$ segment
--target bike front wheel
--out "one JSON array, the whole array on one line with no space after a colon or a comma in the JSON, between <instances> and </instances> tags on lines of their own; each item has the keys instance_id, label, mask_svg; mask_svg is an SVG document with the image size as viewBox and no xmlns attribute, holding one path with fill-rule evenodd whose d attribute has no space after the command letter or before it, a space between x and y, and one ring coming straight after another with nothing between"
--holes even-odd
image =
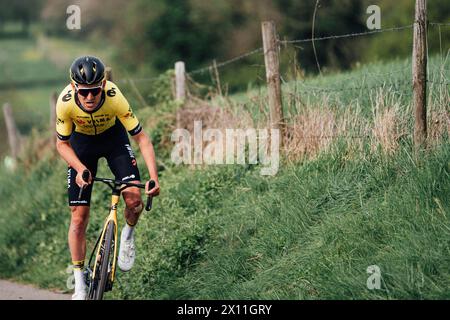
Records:
<instances>
[{"instance_id":1,"label":"bike front wheel","mask_svg":"<svg viewBox=\"0 0 450 320\"><path fill-rule=\"evenodd\" d=\"M90 298L94 300L102 300L105 291L108 285L111 285L110 281L112 269L114 254L113 252L114 248L114 232L115 230L113 221L109 221L105 232L104 239L101 244L100 255L97 267L96 275L94 277L94 284L92 287L92 294L90 294Z\"/></svg>"}]
</instances>

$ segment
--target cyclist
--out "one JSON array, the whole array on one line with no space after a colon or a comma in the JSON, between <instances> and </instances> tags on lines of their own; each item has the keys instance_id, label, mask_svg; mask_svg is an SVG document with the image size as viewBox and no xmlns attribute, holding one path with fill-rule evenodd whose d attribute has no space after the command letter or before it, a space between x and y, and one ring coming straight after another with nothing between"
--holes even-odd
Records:
<instances>
[{"instance_id":1,"label":"cyclist","mask_svg":"<svg viewBox=\"0 0 450 320\"><path fill-rule=\"evenodd\" d=\"M86 241L85 234L89 219L90 199L93 185L92 177L96 175L98 160L102 157L106 158L109 167L117 180L139 183L140 176L136 160L127 135L127 131L138 145L151 178L156 184L154 188L145 192L149 195L157 196L160 191L153 145L117 85L105 79L105 66L98 57L85 56L75 59L70 68L71 83L63 90L58 99L56 109L57 120L56 124L57 140L56 146L60 156L69 164L67 176L69 205L71 212L71 219L68 236L69 247L74 268L75 288L72 299L77 300L85 299L87 292L83 271L86 252ZM135 261L134 230L144 206L138 187L127 188L122 194L126 205L124 214L126 223L122 230L118 260L118 266L123 272L131 269ZM83 170L87 170L91 173L87 184L82 178ZM80 200L78 199L80 188L84 189Z\"/></svg>"}]
</instances>

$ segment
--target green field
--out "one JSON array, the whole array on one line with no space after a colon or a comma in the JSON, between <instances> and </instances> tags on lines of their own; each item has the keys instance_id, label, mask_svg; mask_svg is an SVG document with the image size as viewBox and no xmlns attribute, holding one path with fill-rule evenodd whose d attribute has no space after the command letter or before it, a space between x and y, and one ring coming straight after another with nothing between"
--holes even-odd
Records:
<instances>
[{"instance_id":1,"label":"green field","mask_svg":"<svg viewBox=\"0 0 450 320\"><path fill-rule=\"evenodd\" d=\"M167 142L174 120L170 103L137 110L155 144L159 160L163 163L160 179L163 194L154 201L154 209L143 216L136 233L137 259L135 268L127 274L119 273L115 289L107 298L144 299L446 299L450 296L450 148L448 126L448 88L445 84L430 87L430 114L435 115L429 129L436 136L423 154L415 155L411 144L412 110L409 84L396 88L389 84L409 81L410 62L406 60L362 66L355 71L286 83L284 87L284 107L291 123L311 119L313 115L333 117L333 127L344 128L325 146L311 144L293 154L282 155L279 173L272 177L260 176L260 166L246 165L212 166L194 170L186 166L173 166L169 157L172 144ZM66 197L66 173L64 163L50 153L30 150L19 175L0 169L0 277L38 284L43 287L65 289L70 261L67 238L70 217ZM267 106L264 91L254 90L224 99L217 96L212 102L235 114L248 115L257 123L264 123ZM89 228L89 251L106 215L109 192L105 186L96 185L92 201L93 212ZM380 290L369 290L367 268L373 265L380 267L382 279ZM448 67L437 56L430 61L431 73L448 79ZM372 136L354 140L344 135L366 128ZM29 144L38 146L48 134L35 133ZM110 176L106 164L102 162L98 176ZM143 160L139 156L140 170L144 173ZM357 87L351 90L334 90Z\"/></svg>"}]
</instances>

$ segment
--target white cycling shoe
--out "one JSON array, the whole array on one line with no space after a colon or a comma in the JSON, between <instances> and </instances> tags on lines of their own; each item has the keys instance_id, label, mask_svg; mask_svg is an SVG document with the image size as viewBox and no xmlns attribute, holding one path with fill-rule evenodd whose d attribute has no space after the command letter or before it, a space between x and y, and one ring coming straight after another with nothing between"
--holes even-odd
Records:
<instances>
[{"instance_id":1,"label":"white cycling shoe","mask_svg":"<svg viewBox=\"0 0 450 320\"><path fill-rule=\"evenodd\" d=\"M87 286L85 280L85 272L87 271L79 270L74 270L74 277L75 283L74 288L74 292L72 296L72 300L86 300L87 294Z\"/></svg>"},{"instance_id":2,"label":"white cycling shoe","mask_svg":"<svg viewBox=\"0 0 450 320\"><path fill-rule=\"evenodd\" d=\"M118 260L118 265L120 269L124 272L128 271L133 267L135 259L134 235L133 234L129 240L127 240L123 235L123 230L122 230L120 246Z\"/></svg>"},{"instance_id":3,"label":"white cycling shoe","mask_svg":"<svg viewBox=\"0 0 450 320\"><path fill-rule=\"evenodd\" d=\"M75 291L75 292L72 296L72 300L86 300L87 295L87 291L85 290L78 290L80 291Z\"/></svg>"}]
</instances>

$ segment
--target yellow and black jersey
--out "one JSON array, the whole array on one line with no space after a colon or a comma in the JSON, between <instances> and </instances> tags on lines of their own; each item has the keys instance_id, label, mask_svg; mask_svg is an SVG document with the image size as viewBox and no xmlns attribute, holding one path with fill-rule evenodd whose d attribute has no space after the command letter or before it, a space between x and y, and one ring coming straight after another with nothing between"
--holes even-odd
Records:
<instances>
[{"instance_id":1,"label":"yellow and black jersey","mask_svg":"<svg viewBox=\"0 0 450 320\"><path fill-rule=\"evenodd\" d=\"M92 111L88 111L84 109L76 96L72 87L70 84L64 89L58 98L56 108L56 130L58 138L62 140L68 140L73 131L87 135L97 135L104 132L116 124L116 118L120 121L127 131L132 135L138 134L142 129L128 102L118 88L113 82L107 81L98 107Z\"/></svg>"}]
</instances>

